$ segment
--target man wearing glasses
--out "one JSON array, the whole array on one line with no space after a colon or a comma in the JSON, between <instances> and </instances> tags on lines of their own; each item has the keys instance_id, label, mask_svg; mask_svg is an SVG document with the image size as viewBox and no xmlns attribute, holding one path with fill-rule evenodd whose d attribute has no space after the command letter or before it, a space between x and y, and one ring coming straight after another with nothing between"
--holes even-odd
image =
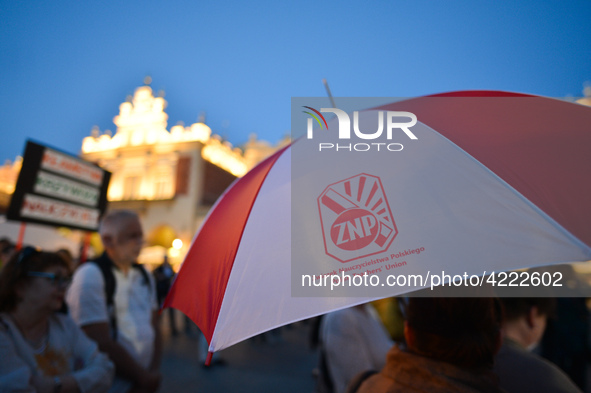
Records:
<instances>
[{"instance_id":1,"label":"man wearing glasses","mask_svg":"<svg viewBox=\"0 0 591 393\"><path fill-rule=\"evenodd\" d=\"M74 275L72 284L66 298L72 318L78 323L88 336L97 342L101 350L107 353L116 366L116 377L110 392L154 392L158 390L161 378L159 370L161 353L161 344L158 320L155 285L152 278L137 261L144 240L142 228L137 214L131 211L121 210L108 213L102 220L99 230L105 251L97 260L82 265Z\"/></svg>"}]
</instances>

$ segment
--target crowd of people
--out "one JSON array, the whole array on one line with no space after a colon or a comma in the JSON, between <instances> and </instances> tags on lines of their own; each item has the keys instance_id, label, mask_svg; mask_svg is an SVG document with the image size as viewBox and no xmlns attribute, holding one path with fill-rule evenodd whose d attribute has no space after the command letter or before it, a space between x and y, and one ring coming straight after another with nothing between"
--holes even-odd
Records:
<instances>
[{"instance_id":1,"label":"crowd of people","mask_svg":"<svg viewBox=\"0 0 591 393\"><path fill-rule=\"evenodd\" d=\"M556 300L549 298L523 298L469 297L447 298L410 297L402 302L404 339L389 347L384 340L385 327L378 328L382 320L374 316L369 320L366 306L365 315L360 314L361 307L337 311L323 317L320 334L320 355L317 393L346 393L461 392L469 393L478 392L583 392L584 382L578 385L561 369L537 353L549 319L555 315ZM587 348L586 339L578 345ZM377 342L383 343L381 348L374 348Z\"/></svg>"},{"instance_id":2,"label":"crowd of people","mask_svg":"<svg viewBox=\"0 0 591 393\"><path fill-rule=\"evenodd\" d=\"M102 255L73 269L73 257L64 251L49 252L26 246L19 250L8 240L0 239L0 391L54 393L85 392L110 392L151 393L159 390L162 377L160 370L162 347L158 310L175 274L167 260L151 274L137 260L145 238L137 213L123 210L109 212L101 222L99 231L104 248ZM504 298L486 297L444 298L411 297L395 299L397 318L385 318L369 303L325 314L318 325L319 362L317 372L317 393L478 392L582 392L585 380L576 382L560 368L539 355L539 347L550 318L558 314L561 306L552 298ZM171 334L178 333L172 314L169 321ZM384 321L394 321L397 327L385 326ZM585 307L581 318L588 318Z\"/></svg>"},{"instance_id":3,"label":"crowd of people","mask_svg":"<svg viewBox=\"0 0 591 393\"><path fill-rule=\"evenodd\" d=\"M121 210L108 213L101 222L99 231L105 252L94 260L81 265L73 272L67 256L56 252L45 252L29 246L13 252L0 274L0 390L10 392L46 392L50 393L89 392L117 392L150 393L158 391L161 382L160 365L162 347L158 315L157 293L154 278L137 260L144 242L143 231L137 213Z\"/></svg>"}]
</instances>

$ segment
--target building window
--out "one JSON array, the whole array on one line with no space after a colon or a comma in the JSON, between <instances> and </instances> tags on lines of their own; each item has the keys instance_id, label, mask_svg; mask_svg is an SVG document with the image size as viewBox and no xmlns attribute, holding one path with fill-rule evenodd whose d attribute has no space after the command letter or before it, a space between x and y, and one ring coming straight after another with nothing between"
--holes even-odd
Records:
<instances>
[{"instance_id":1,"label":"building window","mask_svg":"<svg viewBox=\"0 0 591 393\"><path fill-rule=\"evenodd\" d=\"M124 185L123 200L130 200L139 199L139 195L141 178L140 176L127 176L124 181Z\"/></svg>"},{"instance_id":2,"label":"building window","mask_svg":"<svg viewBox=\"0 0 591 393\"><path fill-rule=\"evenodd\" d=\"M160 173L156 178L154 184L154 195L155 199L168 199L172 197L172 193L171 176L167 173Z\"/></svg>"},{"instance_id":3,"label":"building window","mask_svg":"<svg viewBox=\"0 0 591 393\"><path fill-rule=\"evenodd\" d=\"M176 182L176 187L175 191L176 195L188 195L189 191L189 187L191 164L191 157L186 156L179 158L177 163Z\"/></svg>"}]
</instances>

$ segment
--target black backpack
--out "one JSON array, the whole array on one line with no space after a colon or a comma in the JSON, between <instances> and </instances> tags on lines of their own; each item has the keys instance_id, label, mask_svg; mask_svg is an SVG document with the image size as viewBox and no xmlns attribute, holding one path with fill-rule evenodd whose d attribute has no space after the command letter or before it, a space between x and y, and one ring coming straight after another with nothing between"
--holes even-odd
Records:
<instances>
[{"instance_id":1,"label":"black backpack","mask_svg":"<svg viewBox=\"0 0 591 393\"><path fill-rule=\"evenodd\" d=\"M105 252L97 259L89 262L96 264L102 273L105 285L105 290L107 309L109 316L112 335L114 340L117 340L117 324L114 301L114 297L116 286L116 280L112 269L116 268ZM144 284L150 286L150 281L146 270L141 264L135 263L131 267L139 270L143 277Z\"/></svg>"}]
</instances>

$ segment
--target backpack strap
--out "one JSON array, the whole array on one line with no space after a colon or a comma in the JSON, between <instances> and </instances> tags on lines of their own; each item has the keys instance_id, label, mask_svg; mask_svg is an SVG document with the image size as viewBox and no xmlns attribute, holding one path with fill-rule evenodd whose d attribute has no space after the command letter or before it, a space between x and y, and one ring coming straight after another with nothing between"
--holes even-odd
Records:
<instances>
[{"instance_id":1,"label":"backpack strap","mask_svg":"<svg viewBox=\"0 0 591 393\"><path fill-rule=\"evenodd\" d=\"M347 393L356 393L363 383L366 380L370 377L378 373L378 371L374 370L367 370L363 372L362 372L352 379L348 385L346 392Z\"/></svg>"},{"instance_id":2,"label":"backpack strap","mask_svg":"<svg viewBox=\"0 0 591 393\"><path fill-rule=\"evenodd\" d=\"M143 283L149 287L151 287L150 284L149 274L143 265L138 263L134 263L133 265L132 263L132 268L139 270L142 275L143 279Z\"/></svg>"},{"instance_id":3,"label":"backpack strap","mask_svg":"<svg viewBox=\"0 0 591 393\"><path fill-rule=\"evenodd\" d=\"M102 273L105 285L105 293L107 309L110 321L110 326L112 334L114 340L117 340L118 331L117 328L117 323L114 300L116 285L115 277L112 269L116 267L105 252L97 259L91 262L96 264ZM143 278L143 283L151 289L148 273L144 266L137 263L132 264L132 268L138 269Z\"/></svg>"},{"instance_id":4,"label":"backpack strap","mask_svg":"<svg viewBox=\"0 0 591 393\"><path fill-rule=\"evenodd\" d=\"M114 340L117 341L117 324L114 301L114 297L116 286L116 282L114 274L112 270L113 264L105 252L98 259L90 262L97 264L103 276L107 310L109 316L111 332Z\"/></svg>"}]
</instances>

